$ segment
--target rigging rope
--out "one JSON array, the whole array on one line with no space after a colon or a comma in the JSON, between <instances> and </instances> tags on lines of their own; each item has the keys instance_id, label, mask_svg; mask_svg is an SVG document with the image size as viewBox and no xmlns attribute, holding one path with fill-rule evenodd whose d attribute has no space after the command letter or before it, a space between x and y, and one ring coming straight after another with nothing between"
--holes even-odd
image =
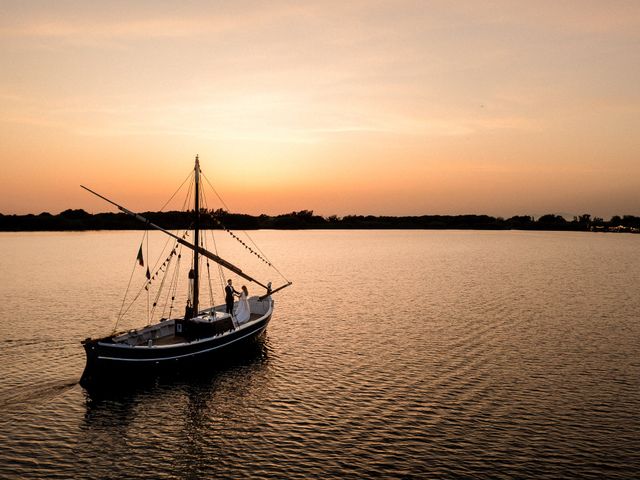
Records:
<instances>
[{"instance_id":1,"label":"rigging rope","mask_svg":"<svg viewBox=\"0 0 640 480\"><path fill-rule=\"evenodd\" d=\"M174 270L174 275L172 280L173 288L171 299L171 303L170 305L168 318L171 318L172 313L175 299L178 285L178 279L180 271L181 255L182 249L182 245L180 245L177 255L177 259L176 266Z\"/></svg>"},{"instance_id":2,"label":"rigging rope","mask_svg":"<svg viewBox=\"0 0 640 480\"><path fill-rule=\"evenodd\" d=\"M172 259L175 254L175 249L178 244L176 241L176 246L174 246L168 256L162 264L158 270L157 275L159 276L160 272L164 273L162 279L152 306L151 317L153 318L155 311L167 277Z\"/></svg>"},{"instance_id":3,"label":"rigging rope","mask_svg":"<svg viewBox=\"0 0 640 480\"><path fill-rule=\"evenodd\" d=\"M138 261L138 257L136 257L122 302L115 324L112 331L112 334L116 332L120 322L125 316L139 297L143 288L147 291L147 321L149 325L151 321L150 298L149 286L151 283L150 279L155 277L158 273L156 270L152 278L148 265L147 268L147 280L130 303L125 309L126 302ZM185 200L181 209L184 211L190 199L195 180L190 172L185 179L165 204L161 207L160 211L164 211L163 210L183 187L186 182L191 178L192 180L189 186ZM146 238L146 251L147 265L149 261L148 244L148 229L144 231L140 247L141 250ZM162 250L164 253L168 240ZM188 231L184 233L188 236Z\"/></svg>"},{"instance_id":4,"label":"rigging rope","mask_svg":"<svg viewBox=\"0 0 640 480\"><path fill-rule=\"evenodd\" d=\"M137 254L133 266L127 287L125 291L120 309L116 318L115 324L113 328L112 334L117 331L117 327L120 321L124 317L123 311L126 300L127 295L135 272L136 267L139 261L138 258L138 252ZM145 230L142 237L139 252L141 251L143 243L145 238L148 233L148 230Z\"/></svg>"},{"instance_id":5,"label":"rigging rope","mask_svg":"<svg viewBox=\"0 0 640 480\"><path fill-rule=\"evenodd\" d=\"M255 251L223 224L211 211L207 209L206 214L217 224L237 241L243 245L247 250L273 269L287 282L289 281L279 270L277 267L270 262L265 254L261 250L256 243L247 232L243 230L242 232L250 241L257 251ZM227 211L228 213L230 210L204 173L201 170L201 174Z\"/></svg>"},{"instance_id":6,"label":"rigging rope","mask_svg":"<svg viewBox=\"0 0 640 480\"><path fill-rule=\"evenodd\" d=\"M149 306L150 300L150 294L148 288L146 288L147 292L147 310L148 324L150 324L150 310ZM149 260L148 247L148 243L149 235L147 235L146 238L146 246L147 260ZM148 280L150 277L149 267L147 265L147 271L146 275Z\"/></svg>"},{"instance_id":7,"label":"rigging rope","mask_svg":"<svg viewBox=\"0 0 640 480\"><path fill-rule=\"evenodd\" d=\"M165 315L167 308L169 304L169 297L173 289L174 281L176 281L175 267L174 270L174 274L171 275L171 277L164 302L163 303L163 308L161 318L166 318ZM171 257L176 256L176 250L180 245L177 241L171 252ZM169 264L167 264L167 269L166 274L168 274L170 269ZM177 262L179 266L179 256ZM173 303L173 297L172 300Z\"/></svg>"},{"instance_id":8,"label":"rigging rope","mask_svg":"<svg viewBox=\"0 0 640 480\"><path fill-rule=\"evenodd\" d=\"M133 305L137 300L142 293L145 289L148 293L149 287L152 283L152 281L150 277L141 287L136 295L130 303L122 315L123 318L126 315ZM182 238L186 238L188 235L188 231L185 231Z\"/></svg>"},{"instance_id":9,"label":"rigging rope","mask_svg":"<svg viewBox=\"0 0 640 480\"><path fill-rule=\"evenodd\" d=\"M220 287L222 291L224 291L225 285L224 274L222 265L218 264L215 265L217 265L220 283ZM210 231L211 235L214 246L214 252L217 256L218 254L217 244L216 241L215 236L213 232L213 230Z\"/></svg>"},{"instance_id":10,"label":"rigging rope","mask_svg":"<svg viewBox=\"0 0 640 480\"><path fill-rule=\"evenodd\" d=\"M157 265L159 264L159 260L163 255L165 250L171 239L172 238L168 237L164 245L153 269L154 271L153 275L148 274L148 281L146 289L149 292L148 286L151 284L151 280L155 280L170 259L171 255L164 261L160 267L156 269ZM150 316L148 320L149 324L151 324L157 303L158 299L160 295L166 274L166 272L164 276L151 309Z\"/></svg>"},{"instance_id":11,"label":"rigging rope","mask_svg":"<svg viewBox=\"0 0 640 480\"><path fill-rule=\"evenodd\" d=\"M191 173L190 172L182 183L174 193L160 209L159 211L162 212L164 209L171 201L184 185L191 177Z\"/></svg>"},{"instance_id":12,"label":"rigging rope","mask_svg":"<svg viewBox=\"0 0 640 480\"><path fill-rule=\"evenodd\" d=\"M147 323L150 324L157 310L167 278L169 278L169 283L162 311L163 318L169 305L169 314L167 318L171 318L178 289L178 279L180 275L181 255L183 246L178 242L172 247L168 256L160 263L170 239L164 245L153 269L149 270L149 237L148 230L144 230L140 248L146 243L146 255L147 259L146 280L140 289L128 305L126 305L129 292L136 268L134 264L113 331L114 335L119 323L127 314L145 289L147 293ZM215 224L224 230L247 250L278 273L284 279L288 282L285 276L273 265L246 231L241 231L249 241L244 241L224 225L221 221L208 206L204 189L200 189L200 202L197 202L204 207L204 215L209 217ZM183 188L187 181L191 178L182 207L182 211L188 211L195 189L195 176L191 172L160 210L161 212L168 205ZM206 261L210 304L214 306L214 298L209 258ZM162 272L162 277L151 308L150 288ZM201 172L207 183L225 208L228 213L229 208L205 175ZM223 266L216 262L221 289L224 289L225 281ZM218 254L217 244L213 228L209 228L213 245L213 251ZM207 241L206 232L203 230L199 246L207 250ZM194 225L190 225L181 236L183 240L189 236L189 230ZM177 256L172 274L170 273L173 256ZM178 229L175 234L180 235ZM169 304L169 295L172 299Z\"/></svg>"},{"instance_id":13,"label":"rigging rope","mask_svg":"<svg viewBox=\"0 0 640 480\"><path fill-rule=\"evenodd\" d=\"M207 275L209 291L210 299L210 305L213 306L215 305L213 291L211 282L213 281L211 279L210 264L208 256L206 263L207 269ZM208 203L203 188L202 194L202 198L205 211L208 211ZM207 249L206 238L206 232L202 235L203 241L203 248ZM215 238L214 234L213 229L208 229L214 242L214 248L215 246ZM217 264L220 270L222 268L221 265ZM218 252L216 247L216 256Z\"/></svg>"},{"instance_id":14,"label":"rigging rope","mask_svg":"<svg viewBox=\"0 0 640 480\"><path fill-rule=\"evenodd\" d=\"M206 259L207 275L207 282L209 290L209 295L210 305L213 306L214 304L214 299L212 287L211 283L210 264L208 256ZM207 247L206 236L206 232L203 232L201 239L201 244L206 251Z\"/></svg>"}]
</instances>

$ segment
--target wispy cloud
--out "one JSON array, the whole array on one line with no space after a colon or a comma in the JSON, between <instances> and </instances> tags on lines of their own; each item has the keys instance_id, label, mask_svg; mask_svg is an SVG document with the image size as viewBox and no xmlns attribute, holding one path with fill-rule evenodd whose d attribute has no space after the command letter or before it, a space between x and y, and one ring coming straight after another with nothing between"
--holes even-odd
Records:
<instances>
[{"instance_id":1,"label":"wispy cloud","mask_svg":"<svg viewBox=\"0 0 640 480\"><path fill-rule=\"evenodd\" d=\"M19 19L12 19L10 15L5 15L4 20L0 20L0 37L59 39L65 39L81 41L89 39L144 39L201 37L245 30L271 24L280 20L313 12L315 7L301 5L297 3L278 2L269 5L258 3L250 4L248 8L243 8L241 3L234 9L213 8L209 5L203 3L199 9L186 10L178 14L173 10L154 4L152 13L148 10L136 11L134 5L128 4L121 9L129 11L127 15L105 14L97 5L95 9L81 8L78 13L74 11L62 13L56 8L21 15Z\"/></svg>"},{"instance_id":2,"label":"wispy cloud","mask_svg":"<svg viewBox=\"0 0 640 480\"><path fill-rule=\"evenodd\" d=\"M294 0L215 2L93 1L22 2L6 0L0 20L0 120L3 124L3 151L21 152L27 139L37 145L66 138L87 146L118 145L145 150L149 144L161 151L187 144L222 144L250 155L276 150L292 158L298 151L342 153L328 160L338 176L347 168L345 158L380 156L380 165L388 165L387 152L404 152L396 160L419 189L423 178L412 169L426 158L443 164L452 159L479 158L497 174L513 172L513 179L526 183L529 174L516 159L549 158L549 164L570 165L572 170L619 162L637 170L639 95L637 87L639 75L640 3L621 0L518 1L376 0L301 2ZM23 135L19 143L6 131Z\"/></svg>"}]
</instances>

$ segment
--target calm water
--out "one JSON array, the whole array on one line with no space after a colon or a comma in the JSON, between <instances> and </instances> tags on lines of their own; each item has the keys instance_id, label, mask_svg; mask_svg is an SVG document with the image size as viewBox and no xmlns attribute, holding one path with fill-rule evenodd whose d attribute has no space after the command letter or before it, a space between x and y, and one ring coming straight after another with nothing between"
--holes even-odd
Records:
<instances>
[{"instance_id":1,"label":"calm water","mask_svg":"<svg viewBox=\"0 0 640 480\"><path fill-rule=\"evenodd\" d=\"M204 374L155 379L136 388L117 389L105 395L90 394L77 384L85 362L80 339L109 332L119 308L142 232L0 234L0 319L0 478L434 478L627 478L640 477L640 236L620 234L435 231L293 232L259 231L251 236L294 285L276 297L276 311L264 340L248 353ZM153 236L152 249L165 240Z\"/></svg>"}]
</instances>

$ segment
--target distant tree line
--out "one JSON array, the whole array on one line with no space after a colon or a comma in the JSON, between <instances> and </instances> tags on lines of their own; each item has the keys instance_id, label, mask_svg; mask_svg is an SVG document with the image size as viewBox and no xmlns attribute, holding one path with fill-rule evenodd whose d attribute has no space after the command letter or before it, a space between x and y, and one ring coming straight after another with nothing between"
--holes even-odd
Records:
<instances>
[{"instance_id":1,"label":"distant tree line","mask_svg":"<svg viewBox=\"0 0 640 480\"><path fill-rule=\"evenodd\" d=\"M512 229L527 230L600 231L640 231L640 217L627 215L623 216L614 216L608 221L588 214L574 216L572 220L567 220L563 216L552 214L543 215L537 219L526 215L506 218L483 215L443 215L397 216L348 215L343 217L334 215L327 217L316 215L309 209L273 216L264 214L256 216L228 212L220 209L214 211L202 210L201 215L202 228L215 229L226 228L240 230L265 229L465 229L488 230ZM0 215L0 231L56 231L79 230L137 230L145 228L143 223L123 213L104 213L92 214L80 209L69 209L55 215L45 212L38 215ZM167 229L186 229L192 226L193 212L170 211L166 212L146 212L142 214L151 221Z\"/></svg>"}]
</instances>

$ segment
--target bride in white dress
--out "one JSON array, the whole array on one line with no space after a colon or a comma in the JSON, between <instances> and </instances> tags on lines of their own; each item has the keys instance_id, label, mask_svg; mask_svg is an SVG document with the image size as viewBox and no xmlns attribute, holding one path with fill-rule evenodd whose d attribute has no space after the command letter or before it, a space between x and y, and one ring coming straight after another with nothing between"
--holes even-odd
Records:
<instances>
[{"instance_id":1,"label":"bride in white dress","mask_svg":"<svg viewBox=\"0 0 640 480\"><path fill-rule=\"evenodd\" d=\"M243 285L241 288L241 293L240 293L237 305L235 317L236 321L239 325L247 322L250 318L250 310L248 298L248 291L247 287Z\"/></svg>"}]
</instances>

